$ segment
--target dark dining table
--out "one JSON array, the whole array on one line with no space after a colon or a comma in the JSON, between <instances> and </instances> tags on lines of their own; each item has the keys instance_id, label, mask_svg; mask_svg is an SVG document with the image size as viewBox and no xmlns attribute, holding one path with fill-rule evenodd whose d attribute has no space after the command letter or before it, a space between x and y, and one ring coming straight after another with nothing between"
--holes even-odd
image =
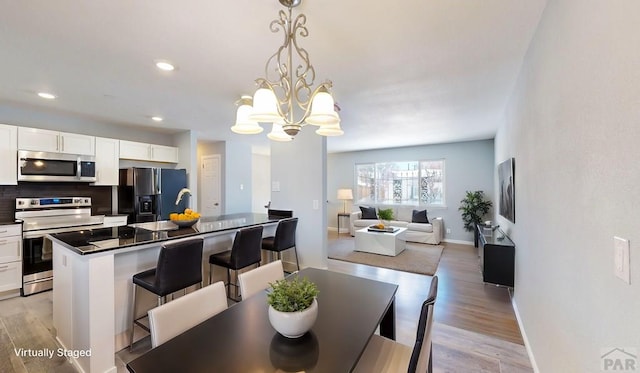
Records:
<instances>
[{"instance_id":1,"label":"dark dining table","mask_svg":"<svg viewBox=\"0 0 640 373\"><path fill-rule=\"evenodd\" d=\"M379 325L381 335L395 340L395 297L397 285L315 268L306 268L293 275L307 278L318 286L318 316L313 328L302 337L295 339L289 339L278 334L269 322L265 290L234 305L182 334L147 352L127 364L128 370L135 373L152 372L292 372L351 372L356 365L369 340Z\"/></svg>"}]
</instances>

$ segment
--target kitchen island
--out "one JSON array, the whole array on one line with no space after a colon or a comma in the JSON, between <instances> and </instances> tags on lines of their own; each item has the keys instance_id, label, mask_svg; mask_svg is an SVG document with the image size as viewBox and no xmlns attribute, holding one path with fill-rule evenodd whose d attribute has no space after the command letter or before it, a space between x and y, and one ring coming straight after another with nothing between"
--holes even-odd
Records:
<instances>
[{"instance_id":1,"label":"kitchen island","mask_svg":"<svg viewBox=\"0 0 640 373\"><path fill-rule=\"evenodd\" d=\"M249 226L264 225L264 236L274 234L279 217L269 217L265 214L232 214L215 217L204 217L192 227L178 229L168 222L151 226L143 224L147 229L135 224L119 227L96 229L49 235L53 245L53 268L54 274L53 297L53 319L57 340L69 353L71 361L80 372L116 372L115 352L129 345L129 331L131 320L132 275L156 267L160 247L165 243L199 237L204 238L203 261L203 280L207 281L209 270L208 258L210 254L229 250L236 231ZM155 296L146 292L139 292L138 303L141 310L149 309L157 304ZM221 271L220 277L214 275L214 281L223 278Z\"/></svg>"}]
</instances>

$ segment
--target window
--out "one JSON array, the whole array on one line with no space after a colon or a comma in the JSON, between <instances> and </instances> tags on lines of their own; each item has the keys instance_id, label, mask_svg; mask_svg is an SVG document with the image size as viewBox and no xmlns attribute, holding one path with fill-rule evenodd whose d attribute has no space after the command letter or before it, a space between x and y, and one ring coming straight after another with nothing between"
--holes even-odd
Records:
<instances>
[{"instance_id":1,"label":"window","mask_svg":"<svg viewBox=\"0 0 640 373\"><path fill-rule=\"evenodd\" d=\"M391 204L404 205L445 206L444 189L444 160L431 160L427 161L411 161L356 164L355 168L356 188L356 202L363 204Z\"/></svg>"}]
</instances>

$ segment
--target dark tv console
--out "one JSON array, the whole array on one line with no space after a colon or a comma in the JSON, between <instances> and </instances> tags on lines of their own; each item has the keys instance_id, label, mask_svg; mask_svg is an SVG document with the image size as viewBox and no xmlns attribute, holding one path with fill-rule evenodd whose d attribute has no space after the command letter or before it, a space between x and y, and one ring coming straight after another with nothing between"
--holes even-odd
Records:
<instances>
[{"instance_id":1,"label":"dark tv console","mask_svg":"<svg viewBox=\"0 0 640 373\"><path fill-rule=\"evenodd\" d=\"M484 282L511 287L514 287L515 245L503 231L498 228L489 235L483 235L483 228L488 228L483 225L476 225L475 237L477 237L477 246L479 251L480 263Z\"/></svg>"}]
</instances>

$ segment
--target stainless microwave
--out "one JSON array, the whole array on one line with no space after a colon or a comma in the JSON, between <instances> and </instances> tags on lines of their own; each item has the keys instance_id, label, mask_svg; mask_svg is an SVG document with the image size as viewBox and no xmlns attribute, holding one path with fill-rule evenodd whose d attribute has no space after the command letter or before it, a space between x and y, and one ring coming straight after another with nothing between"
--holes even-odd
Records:
<instances>
[{"instance_id":1,"label":"stainless microwave","mask_svg":"<svg viewBox=\"0 0 640 373\"><path fill-rule=\"evenodd\" d=\"M41 182L45 181L62 182L96 182L96 168L94 156L57 153L25 151L21 150L18 153L18 181L37 181Z\"/></svg>"}]
</instances>

